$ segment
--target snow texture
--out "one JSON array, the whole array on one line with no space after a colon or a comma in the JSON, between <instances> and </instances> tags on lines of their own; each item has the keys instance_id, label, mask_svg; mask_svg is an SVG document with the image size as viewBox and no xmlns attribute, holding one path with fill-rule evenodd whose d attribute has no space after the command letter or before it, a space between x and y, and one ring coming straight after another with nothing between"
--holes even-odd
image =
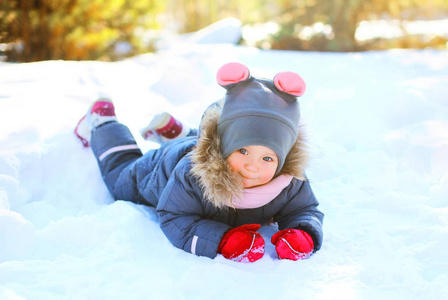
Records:
<instances>
[{"instance_id":1,"label":"snow texture","mask_svg":"<svg viewBox=\"0 0 448 300\"><path fill-rule=\"evenodd\" d=\"M443 299L448 292L448 51L420 50L349 53L327 53L259 50L230 44L183 43L162 50L117 62L76 61L47 61L32 63L0 63L0 299L253 299ZM307 83L307 93L300 99L302 118L314 154L307 175L325 214L323 248L305 261L279 261L269 239L277 230L274 225L263 226L260 231L266 241L266 253L261 260L248 264L236 263L219 256L214 260L189 254L172 246L160 230L154 209L122 201L114 202L103 183L91 150L83 148L73 133L74 126L95 98L106 95L114 100L119 120L130 127L144 152L157 146L140 138L139 131L156 114L166 110L191 126L197 126L203 110L225 92L215 81L215 74L220 65L230 61L240 61L249 66L252 74L271 78L278 72L289 70L299 73Z\"/></svg>"}]
</instances>

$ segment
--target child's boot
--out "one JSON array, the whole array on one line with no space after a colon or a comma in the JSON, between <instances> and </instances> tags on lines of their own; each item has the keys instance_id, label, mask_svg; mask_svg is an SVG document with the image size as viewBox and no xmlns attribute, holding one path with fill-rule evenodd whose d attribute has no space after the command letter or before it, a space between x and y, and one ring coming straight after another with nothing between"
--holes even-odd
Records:
<instances>
[{"instance_id":1,"label":"child's boot","mask_svg":"<svg viewBox=\"0 0 448 300\"><path fill-rule=\"evenodd\" d=\"M86 148L90 145L91 131L103 124L117 120L115 113L114 103L109 99L101 98L92 103L86 114L78 123L75 129L75 134L81 141Z\"/></svg>"},{"instance_id":2,"label":"child's boot","mask_svg":"<svg viewBox=\"0 0 448 300\"><path fill-rule=\"evenodd\" d=\"M184 137L188 135L190 131L189 127L183 124L167 112L163 112L163 113L156 115L147 126L140 131L142 137L146 140L162 144L177 138Z\"/></svg>"}]
</instances>

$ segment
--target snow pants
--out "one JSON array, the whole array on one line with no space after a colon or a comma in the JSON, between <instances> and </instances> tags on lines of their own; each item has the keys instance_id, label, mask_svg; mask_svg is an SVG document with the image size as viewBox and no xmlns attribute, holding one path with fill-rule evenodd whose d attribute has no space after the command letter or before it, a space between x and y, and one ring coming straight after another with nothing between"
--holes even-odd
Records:
<instances>
[{"instance_id":1,"label":"snow pants","mask_svg":"<svg viewBox=\"0 0 448 300\"><path fill-rule=\"evenodd\" d=\"M134 165L143 155L128 127L118 122L112 122L103 125L95 129L92 133L90 144L98 163L101 174L106 185L115 200L126 200L141 204L149 204L138 191L136 178L135 174Z\"/></svg>"},{"instance_id":2,"label":"snow pants","mask_svg":"<svg viewBox=\"0 0 448 300\"><path fill-rule=\"evenodd\" d=\"M92 133L90 144L98 163L99 168L106 186L115 200L124 200L131 201L138 204L143 204L151 206L156 206L158 201L157 197L143 196L140 191L139 185L145 177L154 172L155 166L159 163L163 156L163 152L158 149L151 150L143 155L128 127L118 122L112 122L103 125L95 129ZM192 129L187 136L196 136L198 132L196 129Z\"/></svg>"}]
</instances>

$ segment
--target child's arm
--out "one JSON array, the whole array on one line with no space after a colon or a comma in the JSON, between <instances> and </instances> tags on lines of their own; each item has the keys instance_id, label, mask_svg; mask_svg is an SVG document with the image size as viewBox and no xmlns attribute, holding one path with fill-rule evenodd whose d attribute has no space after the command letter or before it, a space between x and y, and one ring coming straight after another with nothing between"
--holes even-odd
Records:
<instances>
[{"instance_id":1,"label":"child's arm","mask_svg":"<svg viewBox=\"0 0 448 300\"><path fill-rule=\"evenodd\" d=\"M202 204L201 197L202 193L195 181L188 173L188 167L175 170L176 174L170 178L166 187L160 198L157 208L161 229L173 245L188 252L201 256L206 256L212 258L216 257L219 245L225 233L233 227L226 224L205 218L206 213Z\"/></svg>"},{"instance_id":2,"label":"child's arm","mask_svg":"<svg viewBox=\"0 0 448 300\"><path fill-rule=\"evenodd\" d=\"M211 258L215 258L217 254L218 248L222 238L227 231L231 229L229 225L208 219L203 219L200 214L194 211L197 206L192 199L185 198L181 201L186 203L185 207L189 206L187 211L183 209L181 213L172 208L170 203L179 201L170 199L160 203L165 205L159 205L157 211L160 219L160 227L170 242L175 246L187 252L200 256L206 256Z\"/></svg>"},{"instance_id":3,"label":"child's arm","mask_svg":"<svg viewBox=\"0 0 448 300\"><path fill-rule=\"evenodd\" d=\"M278 222L279 230L292 229L300 229L311 235L314 243L314 251L319 250L322 244L323 235L322 224L324 214L317 208L319 204L313 193L308 181L300 181L295 178L289 191L289 200L278 213L274 217L274 221Z\"/></svg>"}]
</instances>

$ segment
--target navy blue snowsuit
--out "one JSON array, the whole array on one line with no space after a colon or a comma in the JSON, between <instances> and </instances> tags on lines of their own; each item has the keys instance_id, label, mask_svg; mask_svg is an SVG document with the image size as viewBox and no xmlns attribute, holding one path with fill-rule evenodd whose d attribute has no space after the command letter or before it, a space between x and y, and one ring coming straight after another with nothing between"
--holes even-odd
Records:
<instances>
[{"instance_id":1,"label":"navy blue snowsuit","mask_svg":"<svg viewBox=\"0 0 448 300\"><path fill-rule=\"evenodd\" d=\"M252 223L265 224L271 221L277 222L279 229L293 228L305 230L313 237L316 251L322 246L322 226L323 214L317 209L318 203L308 182L294 178L289 185L274 199L264 206L252 209L218 208L207 200L197 177L191 173L192 163L192 152L198 141L197 135L181 138L162 145L159 149L152 150L143 155L131 133L125 125L114 122L103 125L92 132L91 145L98 162L103 178L110 192L116 200L126 200L155 207L159 217L161 229L173 245L193 254L214 258L217 254L218 246L225 232L234 227Z\"/></svg>"}]
</instances>

